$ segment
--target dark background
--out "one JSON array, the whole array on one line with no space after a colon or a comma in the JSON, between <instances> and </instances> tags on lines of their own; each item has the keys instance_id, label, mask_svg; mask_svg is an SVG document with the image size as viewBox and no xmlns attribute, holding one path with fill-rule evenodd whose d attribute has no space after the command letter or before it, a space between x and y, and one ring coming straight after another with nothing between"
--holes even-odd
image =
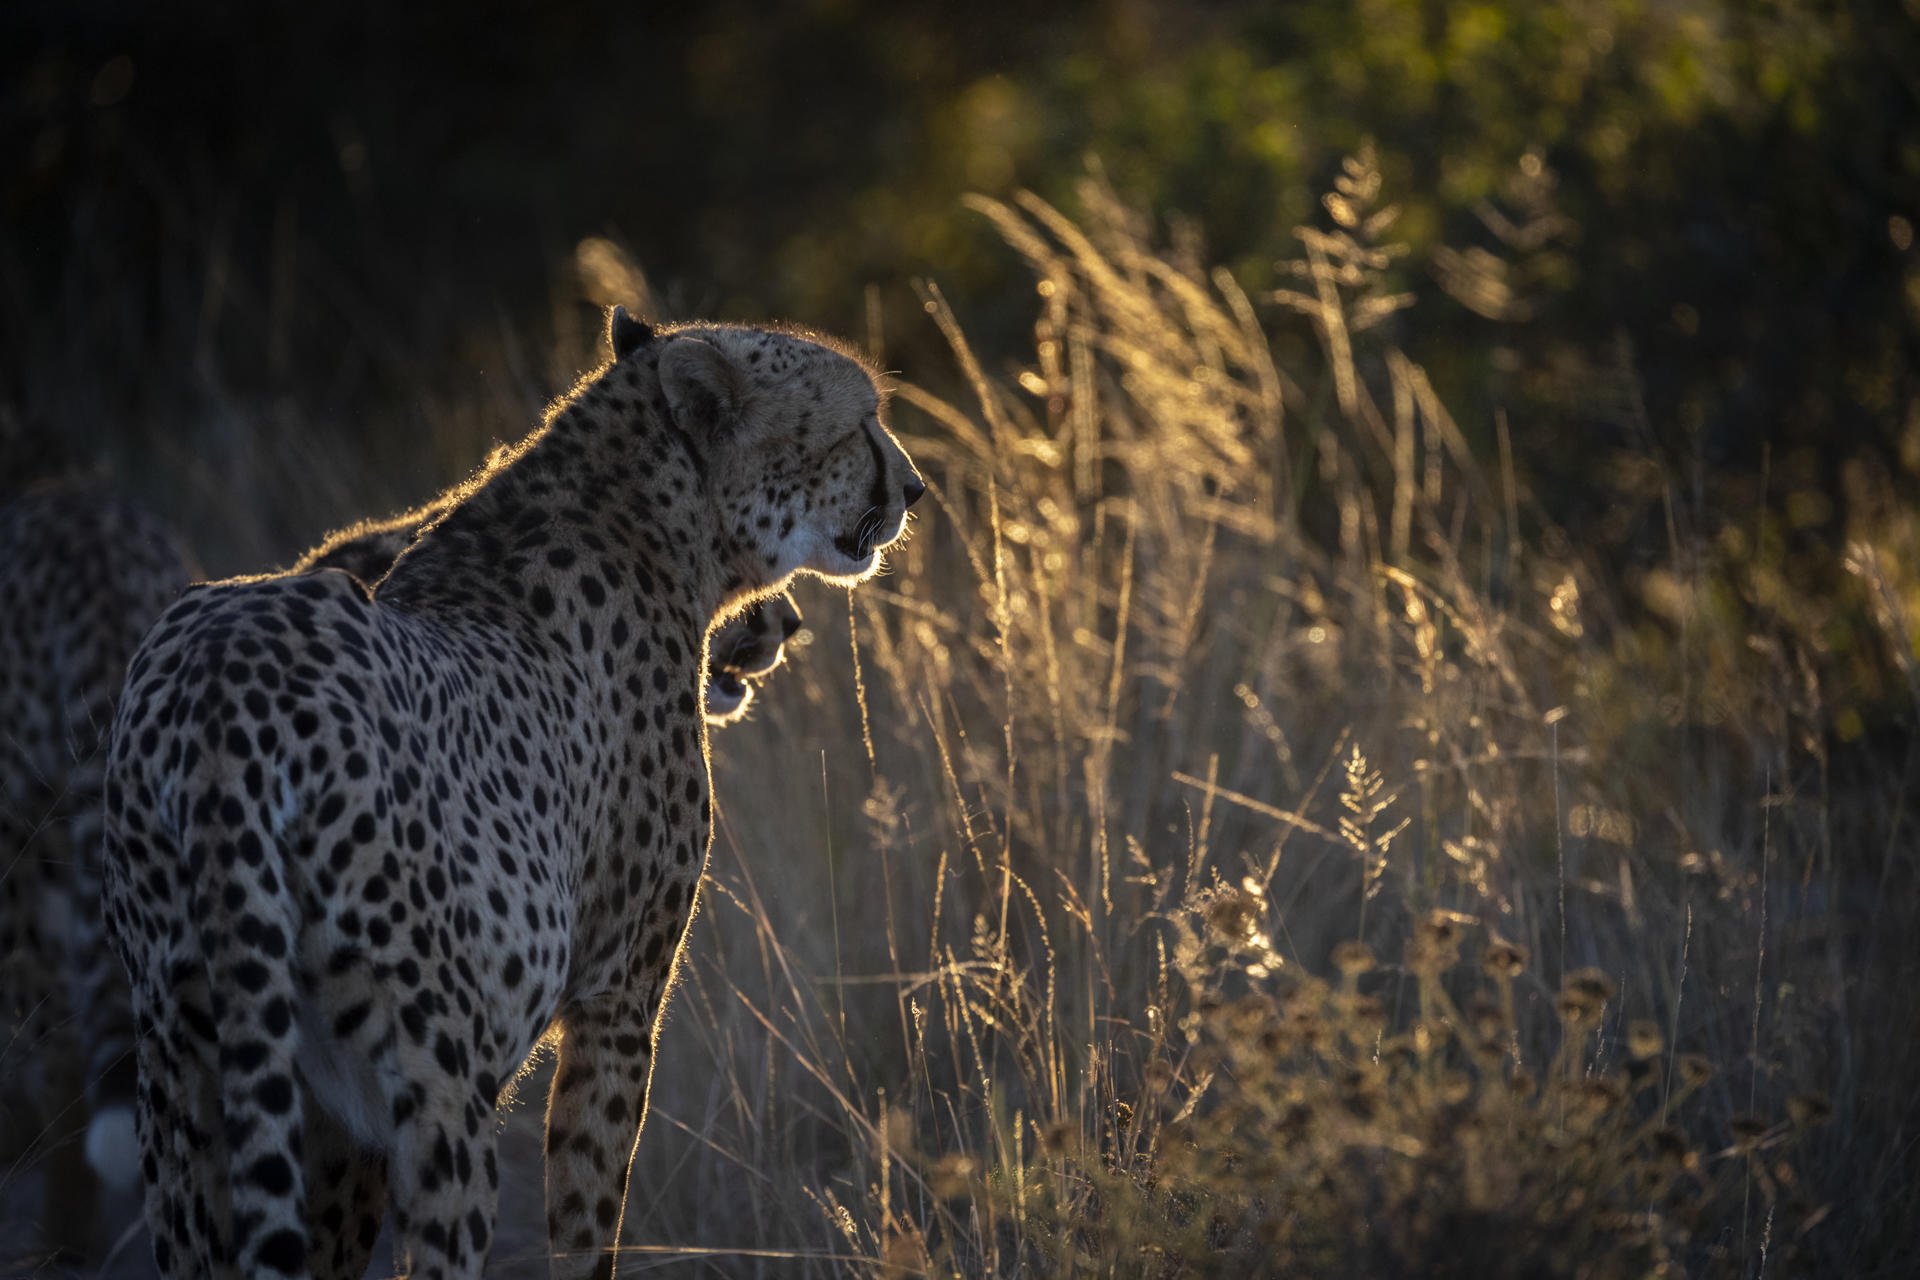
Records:
<instances>
[{"instance_id":1,"label":"dark background","mask_svg":"<svg viewBox=\"0 0 1920 1280\"><path fill-rule=\"evenodd\" d=\"M8 156L4 180L7 396L38 409L40 369L84 360L140 396L176 392L210 373L239 388L318 394L341 409L412 374L387 362L456 362L473 332L544 310L560 264L588 234L622 242L678 307L857 327L868 282L900 295L909 275L934 272L988 324L1025 318L997 296L1013 277L957 196L1024 185L1058 197L1097 155L1125 197L1194 219L1211 255L1261 285L1339 155L1372 138L1412 246L1407 283L1437 289L1425 249L1487 236L1475 212L1531 150L1557 179L1558 254L1532 285L1526 324L1490 323L1461 310L1420 337L1434 364L1471 363L1493 342L1568 346L1603 364L1625 336L1657 430L1694 433L1711 464L1753 467L1764 440L1837 452L1895 441L1915 386L1912 222L1920 212L1920 39L1910 4L1442 5L866 4L527 6L15 4L0 21ZM169 309L197 301L204 316L185 327Z\"/></svg>"}]
</instances>

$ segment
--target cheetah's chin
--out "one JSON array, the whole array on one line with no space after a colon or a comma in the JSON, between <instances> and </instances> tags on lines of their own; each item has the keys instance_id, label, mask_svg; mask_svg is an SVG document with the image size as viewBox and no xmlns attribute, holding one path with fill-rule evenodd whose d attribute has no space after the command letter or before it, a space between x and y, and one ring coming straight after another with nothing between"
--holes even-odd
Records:
<instances>
[{"instance_id":1,"label":"cheetah's chin","mask_svg":"<svg viewBox=\"0 0 1920 1280\"><path fill-rule=\"evenodd\" d=\"M861 583L874 575L880 564L880 554L878 550L870 550L864 555L857 558L836 550L833 559L836 563L809 566L813 572L831 584L850 587Z\"/></svg>"},{"instance_id":2,"label":"cheetah's chin","mask_svg":"<svg viewBox=\"0 0 1920 1280\"><path fill-rule=\"evenodd\" d=\"M824 563L816 562L807 566L811 571L836 585L853 586L875 575L882 565L882 553L905 537L908 521L904 509L895 517L890 529L886 528L887 516L877 511L870 511L852 533L836 537L824 547Z\"/></svg>"}]
</instances>

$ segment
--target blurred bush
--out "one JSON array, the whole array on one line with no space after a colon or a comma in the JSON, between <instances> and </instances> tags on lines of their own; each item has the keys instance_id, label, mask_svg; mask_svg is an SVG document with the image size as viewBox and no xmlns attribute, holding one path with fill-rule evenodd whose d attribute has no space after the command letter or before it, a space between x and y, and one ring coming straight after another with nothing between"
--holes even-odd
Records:
<instances>
[{"instance_id":1,"label":"blurred bush","mask_svg":"<svg viewBox=\"0 0 1920 1280\"><path fill-rule=\"evenodd\" d=\"M1519 479L1628 585L1676 539L1711 546L1769 584L1744 609L1830 595L1843 545L1872 514L1859 500L1920 482L1920 27L1913 0L1462 2L1313 0L1277 5L864 3L860 0L686 6L293 4L148 6L33 0L0 13L4 137L19 161L0 175L0 405L79 456L145 457L186 418L196 453L231 443L206 419L293 401L364 455L404 474L418 442L388 418L392 405L470 397L475 380L537 403L572 375L544 352L584 348L601 305L637 281L660 313L790 317L857 334L898 362L932 355L909 281L937 274L990 365L1015 350L1025 321L1019 281L961 195L1031 189L1071 212L1089 155L1128 204L1175 220L1187 254L1226 263L1251 292L1272 286L1342 157L1368 143L1400 208L1391 286L1435 303L1418 331L1393 330L1476 449L1492 449L1503 422ZM1852 625L1826 626L1822 644L1851 664L1871 659ZM1282 356L1299 357L1312 335L1273 323Z\"/></svg>"}]
</instances>

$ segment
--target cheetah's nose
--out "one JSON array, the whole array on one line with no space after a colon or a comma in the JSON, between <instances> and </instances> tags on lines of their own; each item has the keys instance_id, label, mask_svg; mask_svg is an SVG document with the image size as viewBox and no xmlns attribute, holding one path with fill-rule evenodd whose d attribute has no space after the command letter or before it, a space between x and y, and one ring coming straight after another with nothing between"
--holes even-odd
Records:
<instances>
[{"instance_id":1,"label":"cheetah's nose","mask_svg":"<svg viewBox=\"0 0 1920 1280\"><path fill-rule=\"evenodd\" d=\"M905 505L910 507L925 493L926 487L919 475L911 475L903 487Z\"/></svg>"}]
</instances>

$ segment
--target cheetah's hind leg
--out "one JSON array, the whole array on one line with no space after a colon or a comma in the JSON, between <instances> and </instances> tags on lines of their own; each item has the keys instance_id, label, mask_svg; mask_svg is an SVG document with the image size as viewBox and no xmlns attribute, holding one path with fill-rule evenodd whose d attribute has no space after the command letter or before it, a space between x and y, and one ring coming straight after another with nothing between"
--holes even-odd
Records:
<instances>
[{"instance_id":1,"label":"cheetah's hind leg","mask_svg":"<svg viewBox=\"0 0 1920 1280\"><path fill-rule=\"evenodd\" d=\"M317 1280L360 1280L365 1275L387 1206L388 1174L386 1155L361 1146L332 1114L309 1098L303 1107L308 1235L311 1244L310 1265Z\"/></svg>"},{"instance_id":2,"label":"cheetah's hind leg","mask_svg":"<svg viewBox=\"0 0 1920 1280\"><path fill-rule=\"evenodd\" d=\"M228 1198L230 1230L218 1277L309 1276L303 1102L297 1076L302 1038L295 1014L301 1000L289 940L298 937L298 909L283 877L272 875L266 852L273 845L242 805L234 825L226 813L187 842L188 863L208 868L190 912L199 925L197 942L212 993L210 1026L217 1045L217 1081L225 1166L212 1172Z\"/></svg>"},{"instance_id":3,"label":"cheetah's hind leg","mask_svg":"<svg viewBox=\"0 0 1920 1280\"><path fill-rule=\"evenodd\" d=\"M208 1025L205 985L197 981L181 992L174 1018L164 1027L141 1015L136 1042L139 1080L134 1123L144 1181L145 1213L154 1258L160 1274L170 1280L214 1275L225 1253L228 1220L221 1121L216 1081L186 1028L190 1024Z\"/></svg>"}]
</instances>

